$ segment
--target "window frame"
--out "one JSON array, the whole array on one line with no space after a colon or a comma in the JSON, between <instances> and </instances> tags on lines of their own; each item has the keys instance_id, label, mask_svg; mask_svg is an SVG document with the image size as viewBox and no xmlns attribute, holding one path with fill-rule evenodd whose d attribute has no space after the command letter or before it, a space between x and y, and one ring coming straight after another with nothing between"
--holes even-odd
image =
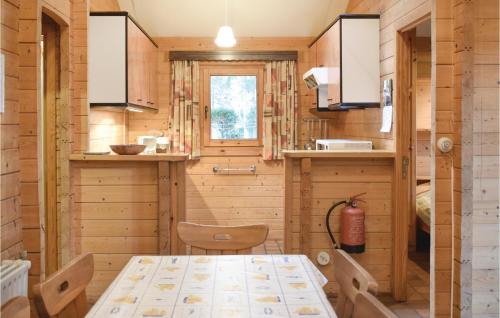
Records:
<instances>
[{"instance_id":1,"label":"window frame","mask_svg":"<svg viewBox=\"0 0 500 318\"><path fill-rule=\"evenodd\" d=\"M261 147L263 143L262 138L263 97L264 89L263 85L264 67L264 63L245 63L223 62L209 63L200 65L200 70L202 75L201 92L201 101L200 114L201 118L202 148L207 147L213 148L214 147ZM228 140L211 138L211 76L233 76L256 76L257 86L256 98L257 104L257 139L234 139Z\"/></svg>"}]
</instances>

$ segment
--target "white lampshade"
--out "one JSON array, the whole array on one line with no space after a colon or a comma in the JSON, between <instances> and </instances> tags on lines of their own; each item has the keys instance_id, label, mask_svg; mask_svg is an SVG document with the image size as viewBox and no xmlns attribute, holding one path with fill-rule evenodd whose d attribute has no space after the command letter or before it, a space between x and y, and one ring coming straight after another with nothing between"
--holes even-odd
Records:
<instances>
[{"instance_id":1,"label":"white lampshade","mask_svg":"<svg viewBox=\"0 0 500 318\"><path fill-rule=\"evenodd\" d=\"M220 47L232 47L236 44L236 40L234 36L232 28L229 26L221 26L219 30L217 36L215 40L215 44Z\"/></svg>"}]
</instances>

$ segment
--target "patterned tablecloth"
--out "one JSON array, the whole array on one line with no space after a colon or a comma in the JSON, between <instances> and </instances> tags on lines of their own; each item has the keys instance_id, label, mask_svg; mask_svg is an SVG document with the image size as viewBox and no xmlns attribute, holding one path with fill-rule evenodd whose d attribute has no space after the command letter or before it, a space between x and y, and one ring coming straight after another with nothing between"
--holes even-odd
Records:
<instances>
[{"instance_id":1,"label":"patterned tablecloth","mask_svg":"<svg viewBox=\"0 0 500 318\"><path fill-rule=\"evenodd\" d=\"M134 256L90 311L86 317L195 317L200 318L217 317L336 317L336 316L322 288L327 280L305 255L238 255L234 256Z\"/></svg>"}]
</instances>

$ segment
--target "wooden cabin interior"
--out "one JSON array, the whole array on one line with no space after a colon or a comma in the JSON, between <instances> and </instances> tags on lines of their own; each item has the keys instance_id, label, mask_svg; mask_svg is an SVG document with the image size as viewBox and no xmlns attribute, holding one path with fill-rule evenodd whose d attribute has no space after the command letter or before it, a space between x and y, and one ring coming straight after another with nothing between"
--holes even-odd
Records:
<instances>
[{"instance_id":1,"label":"wooden cabin interior","mask_svg":"<svg viewBox=\"0 0 500 318\"><path fill-rule=\"evenodd\" d=\"M500 317L500 109L499 0L1 0L0 97L1 317L440 317Z\"/></svg>"}]
</instances>

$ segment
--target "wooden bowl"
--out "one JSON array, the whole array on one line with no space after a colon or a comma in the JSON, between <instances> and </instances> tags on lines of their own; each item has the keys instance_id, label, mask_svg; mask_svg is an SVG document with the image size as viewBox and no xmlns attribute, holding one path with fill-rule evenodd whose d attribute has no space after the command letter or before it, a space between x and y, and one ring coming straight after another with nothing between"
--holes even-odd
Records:
<instances>
[{"instance_id":1,"label":"wooden bowl","mask_svg":"<svg viewBox=\"0 0 500 318\"><path fill-rule=\"evenodd\" d=\"M124 144L120 145L110 145L111 150L116 153L120 155L136 155L144 151L146 147L146 145L136 144Z\"/></svg>"}]
</instances>

